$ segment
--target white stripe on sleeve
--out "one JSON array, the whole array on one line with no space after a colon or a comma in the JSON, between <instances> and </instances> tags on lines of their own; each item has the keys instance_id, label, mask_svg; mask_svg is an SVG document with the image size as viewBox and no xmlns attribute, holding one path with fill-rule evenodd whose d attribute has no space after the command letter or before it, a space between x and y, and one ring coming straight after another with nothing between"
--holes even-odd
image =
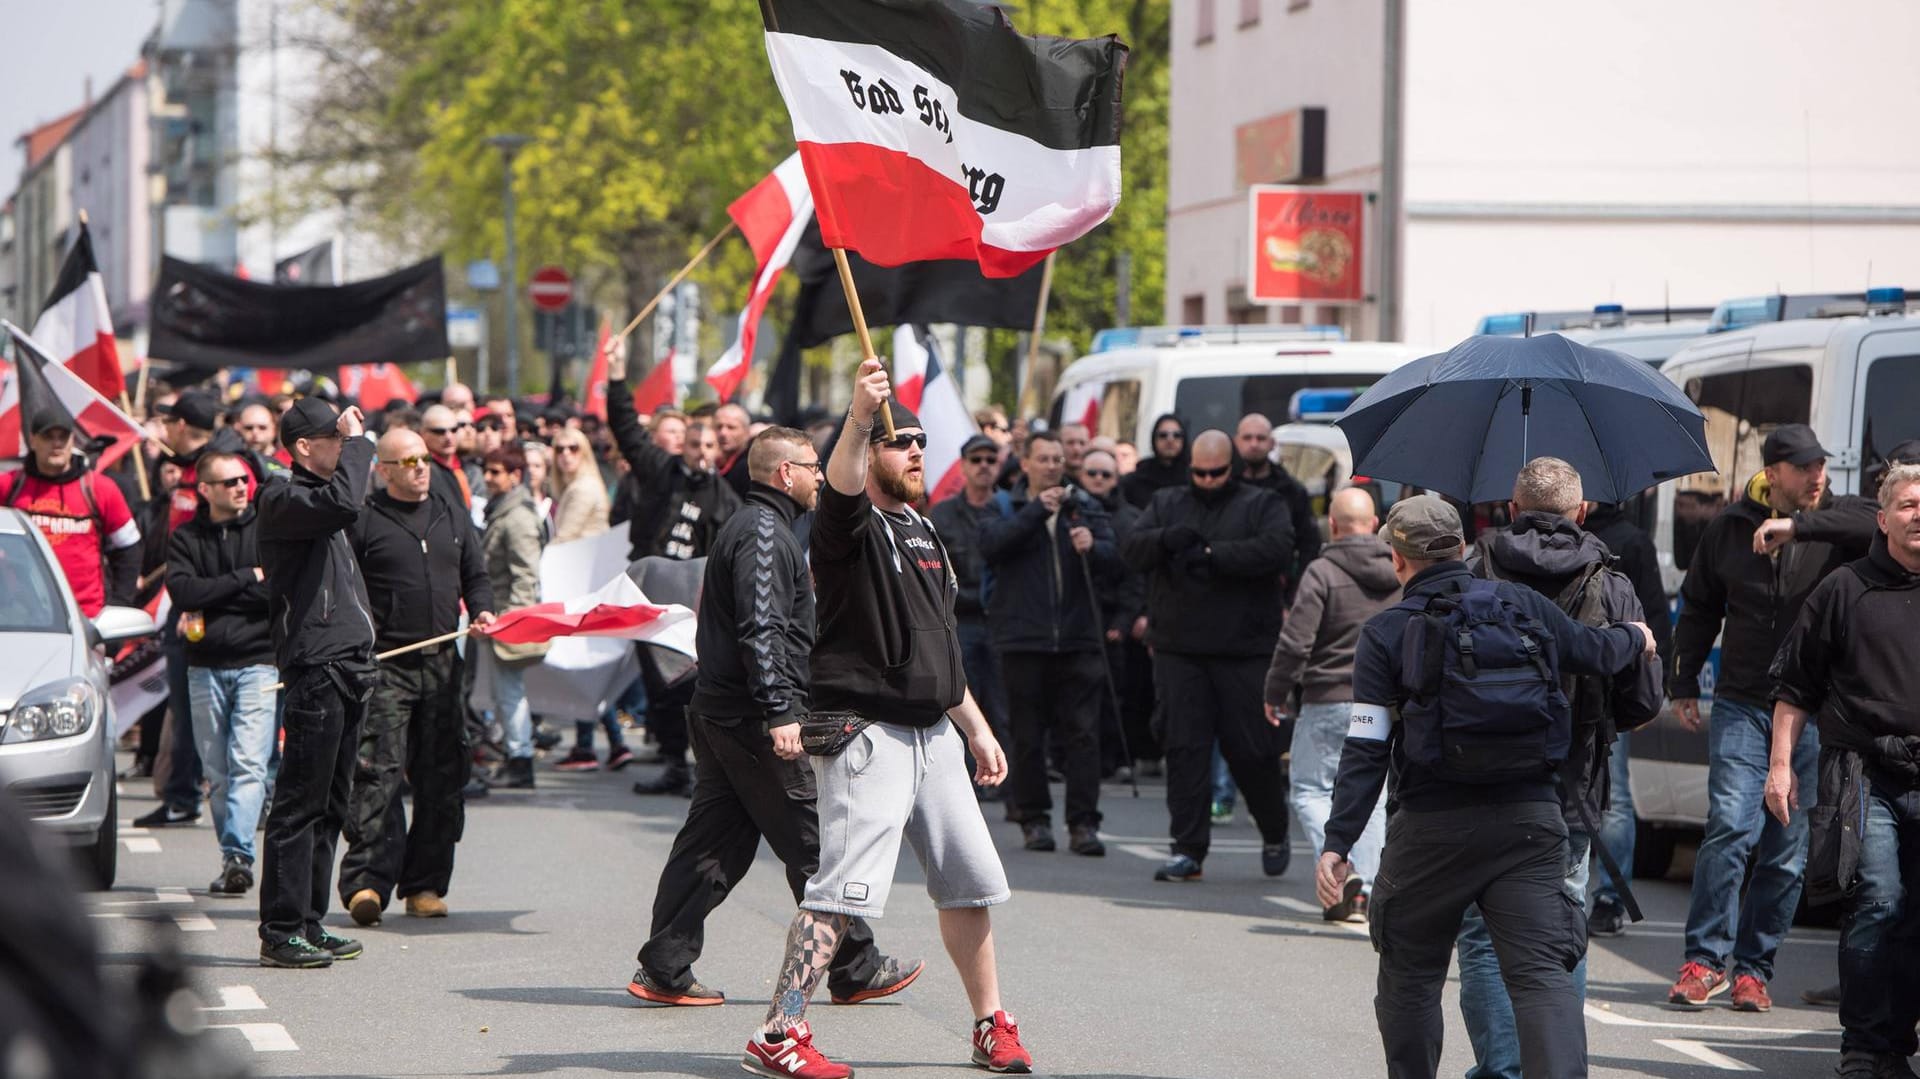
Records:
<instances>
[{"instance_id":1,"label":"white stripe on sleeve","mask_svg":"<svg viewBox=\"0 0 1920 1079\"><path fill-rule=\"evenodd\" d=\"M107 538L107 547L111 550L118 550L138 544L142 538L136 521L129 520Z\"/></svg>"},{"instance_id":2,"label":"white stripe on sleeve","mask_svg":"<svg viewBox=\"0 0 1920 1079\"><path fill-rule=\"evenodd\" d=\"M1347 737L1386 742L1391 722L1391 716L1387 706L1357 703L1353 705Z\"/></svg>"}]
</instances>

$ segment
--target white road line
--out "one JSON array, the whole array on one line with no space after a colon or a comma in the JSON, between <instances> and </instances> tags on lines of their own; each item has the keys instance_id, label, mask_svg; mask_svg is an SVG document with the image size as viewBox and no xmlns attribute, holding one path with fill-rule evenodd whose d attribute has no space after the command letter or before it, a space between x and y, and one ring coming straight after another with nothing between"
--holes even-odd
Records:
<instances>
[{"instance_id":1,"label":"white road line","mask_svg":"<svg viewBox=\"0 0 1920 1079\"><path fill-rule=\"evenodd\" d=\"M156 890L152 899L102 901L99 905L105 908L135 907L157 905L190 905L193 900L184 888L162 888Z\"/></svg>"},{"instance_id":2,"label":"white road line","mask_svg":"<svg viewBox=\"0 0 1920 1079\"><path fill-rule=\"evenodd\" d=\"M174 914L173 919L180 930L188 932L197 932L214 931L218 928L207 915L197 912Z\"/></svg>"},{"instance_id":3,"label":"white road line","mask_svg":"<svg viewBox=\"0 0 1920 1079\"><path fill-rule=\"evenodd\" d=\"M118 822L117 833L120 837L149 835L149 829L137 826L130 821Z\"/></svg>"},{"instance_id":4,"label":"white road line","mask_svg":"<svg viewBox=\"0 0 1920 1079\"><path fill-rule=\"evenodd\" d=\"M234 1024L210 1024L208 1029L232 1029L240 1031L255 1052L274 1052L297 1051L299 1047L280 1023L238 1023Z\"/></svg>"},{"instance_id":5,"label":"white road line","mask_svg":"<svg viewBox=\"0 0 1920 1079\"><path fill-rule=\"evenodd\" d=\"M218 1004L203 1007L202 1011L213 1012L250 1011L265 1010L267 1006L252 987L243 985L219 987L214 990L218 1000Z\"/></svg>"},{"instance_id":6,"label":"white road line","mask_svg":"<svg viewBox=\"0 0 1920 1079\"><path fill-rule=\"evenodd\" d=\"M1760 1069L1725 1055L1699 1042L1680 1039L1656 1039L1655 1044L1717 1069L1731 1071L1756 1072Z\"/></svg>"},{"instance_id":7,"label":"white road line","mask_svg":"<svg viewBox=\"0 0 1920 1079\"><path fill-rule=\"evenodd\" d=\"M1605 1025L1652 1029L1664 1029L1709 1032L1719 1036L1764 1035L1779 1037L1838 1036L1840 1031L1832 1030L1759 1027L1644 1020L1603 1009L1590 1002L1585 1007L1586 1018Z\"/></svg>"},{"instance_id":8,"label":"white road line","mask_svg":"<svg viewBox=\"0 0 1920 1079\"><path fill-rule=\"evenodd\" d=\"M1319 917L1323 915L1323 909L1317 905L1289 896L1266 896L1265 900L1292 912ZM1345 921L1339 922L1327 922L1322 918L1322 924L1327 927L1340 929L1364 937L1370 937L1370 929L1366 923Z\"/></svg>"},{"instance_id":9,"label":"white road line","mask_svg":"<svg viewBox=\"0 0 1920 1079\"><path fill-rule=\"evenodd\" d=\"M161 852L161 846L158 840L147 836L121 837L120 841L129 853L138 854L156 854Z\"/></svg>"}]
</instances>

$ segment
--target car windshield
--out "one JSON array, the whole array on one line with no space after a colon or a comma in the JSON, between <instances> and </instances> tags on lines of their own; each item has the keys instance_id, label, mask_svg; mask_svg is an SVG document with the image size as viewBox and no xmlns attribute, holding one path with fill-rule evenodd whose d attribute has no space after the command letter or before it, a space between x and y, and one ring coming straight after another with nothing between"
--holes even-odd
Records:
<instances>
[{"instance_id":1,"label":"car windshield","mask_svg":"<svg viewBox=\"0 0 1920 1079\"><path fill-rule=\"evenodd\" d=\"M1181 379L1176 390L1174 411L1193 433L1214 429L1232 434L1243 416L1257 412L1276 424L1288 422L1293 396L1300 390L1362 388L1376 381L1376 376L1348 371L1328 370L1314 373L1186 377Z\"/></svg>"},{"instance_id":2,"label":"car windshield","mask_svg":"<svg viewBox=\"0 0 1920 1079\"><path fill-rule=\"evenodd\" d=\"M20 534L0 534L0 632L68 632L69 628L55 573L42 556L39 546L31 537Z\"/></svg>"}]
</instances>

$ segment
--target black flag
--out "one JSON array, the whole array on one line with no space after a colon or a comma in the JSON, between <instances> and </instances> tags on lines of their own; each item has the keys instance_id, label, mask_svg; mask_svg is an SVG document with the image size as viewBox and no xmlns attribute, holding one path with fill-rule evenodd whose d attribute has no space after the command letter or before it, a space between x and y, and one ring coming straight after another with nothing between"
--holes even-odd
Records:
<instances>
[{"instance_id":1,"label":"black flag","mask_svg":"<svg viewBox=\"0 0 1920 1079\"><path fill-rule=\"evenodd\" d=\"M849 250L848 257L864 313L869 326L944 323L1027 330L1033 325L1044 266L1036 266L1015 277L987 278L971 260L941 260L909 263L895 267L878 267ZM789 271L799 275L801 286L788 336L796 346L807 349L854 329L831 251L822 246L818 221L809 224L789 264Z\"/></svg>"}]
</instances>

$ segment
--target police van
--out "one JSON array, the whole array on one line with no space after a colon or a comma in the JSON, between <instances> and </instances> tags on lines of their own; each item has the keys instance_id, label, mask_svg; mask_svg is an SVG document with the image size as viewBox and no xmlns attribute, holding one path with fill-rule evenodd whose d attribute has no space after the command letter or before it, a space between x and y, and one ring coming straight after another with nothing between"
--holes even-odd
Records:
<instances>
[{"instance_id":1,"label":"police van","mask_svg":"<svg viewBox=\"0 0 1920 1079\"><path fill-rule=\"evenodd\" d=\"M1657 493L1654 540L1669 593L1674 595L1708 520L1735 499L1762 465L1759 447L1770 432L1783 424L1807 423L1832 453L1826 471L1835 494L1869 493L1887 452L1901 441L1920 437L1920 306L1910 308L1903 290L1889 287L1852 295L1778 296L1724 303L1710 320L1716 330L1675 352L1661 369L1705 414L1708 448L1718 470L1662 485ZM1636 814L1643 823L1641 842L1652 847L1635 855L1641 869L1662 870L1672 844L1672 827L1699 828L1706 822L1707 758L1705 734L1686 731L1669 712L1632 737L1632 785ZM1702 705L1710 705L1718 656L1716 648L1701 679Z\"/></svg>"},{"instance_id":2,"label":"police van","mask_svg":"<svg viewBox=\"0 0 1920 1079\"><path fill-rule=\"evenodd\" d=\"M1486 316L1480 320L1477 332L1484 335L1517 336L1554 332L1582 345L1612 350L1647 362L1657 368L1682 346L1711 331L1712 308L1659 308L1629 309L1619 304L1598 304L1588 312L1559 311L1513 312Z\"/></svg>"}]
</instances>

